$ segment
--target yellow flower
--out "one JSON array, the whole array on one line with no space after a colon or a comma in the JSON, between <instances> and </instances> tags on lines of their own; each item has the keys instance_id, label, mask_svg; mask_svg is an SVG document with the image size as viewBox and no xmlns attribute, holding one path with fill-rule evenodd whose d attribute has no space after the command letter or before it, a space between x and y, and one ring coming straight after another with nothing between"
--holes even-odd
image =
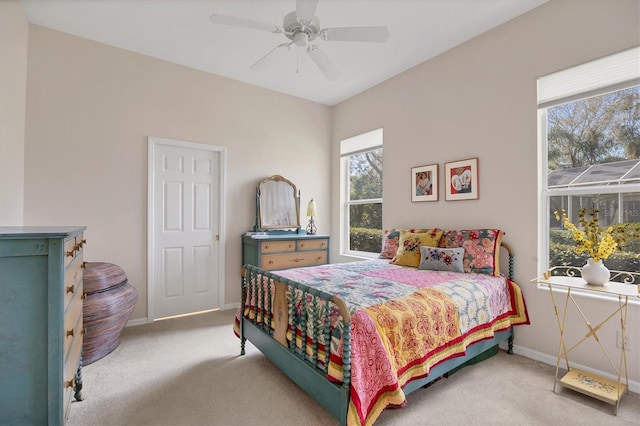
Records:
<instances>
[{"instance_id":1,"label":"yellow flower","mask_svg":"<svg viewBox=\"0 0 640 426\"><path fill-rule=\"evenodd\" d=\"M581 208L579 212L579 220L580 228L573 224L569 219L564 209L560 215L557 210L553 212L555 216L572 235L575 242L574 250L577 254L586 253L596 261L607 258L614 253L620 244L625 242L632 238L640 238L640 230L631 228L629 224L615 224L603 229L599 224L598 215L599 209L594 209L587 213L587 208ZM590 216L588 221L586 216Z\"/></svg>"}]
</instances>

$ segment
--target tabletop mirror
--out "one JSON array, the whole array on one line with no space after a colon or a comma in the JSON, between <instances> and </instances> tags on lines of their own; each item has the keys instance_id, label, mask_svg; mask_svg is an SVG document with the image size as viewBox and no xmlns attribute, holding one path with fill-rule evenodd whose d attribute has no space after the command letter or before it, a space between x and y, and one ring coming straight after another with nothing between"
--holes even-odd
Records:
<instances>
[{"instance_id":1,"label":"tabletop mirror","mask_svg":"<svg viewBox=\"0 0 640 426\"><path fill-rule=\"evenodd\" d=\"M287 230L292 230L299 231L300 227L299 212L300 200L300 196L295 185L290 181L279 175L274 175L261 181L257 187L256 198L256 231Z\"/></svg>"}]
</instances>

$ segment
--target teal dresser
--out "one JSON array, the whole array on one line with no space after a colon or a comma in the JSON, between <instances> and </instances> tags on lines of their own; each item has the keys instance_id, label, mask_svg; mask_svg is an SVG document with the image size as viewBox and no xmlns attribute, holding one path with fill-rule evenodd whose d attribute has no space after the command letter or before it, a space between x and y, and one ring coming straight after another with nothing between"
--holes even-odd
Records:
<instances>
[{"instance_id":1,"label":"teal dresser","mask_svg":"<svg viewBox=\"0 0 640 426\"><path fill-rule=\"evenodd\" d=\"M82 386L80 373L82 345L82 303L84 227L0 227L0 425L64 425L72 398L81 399L80 391Z\"/></svg>"},{"instance_id":2,"label":"teal dresser","mask_svg":"<svg viewBox=\"0 0 640 426\"><path fill-rule=\"evenodd\" d=\"M329 263L329 247L330 237L326 235L313 235L286 233L284 234L271 234L243 235L242 240L242 263L254 265L266 270L280 270L298 267L322 265Z\"/></svg>"}]
</instances>

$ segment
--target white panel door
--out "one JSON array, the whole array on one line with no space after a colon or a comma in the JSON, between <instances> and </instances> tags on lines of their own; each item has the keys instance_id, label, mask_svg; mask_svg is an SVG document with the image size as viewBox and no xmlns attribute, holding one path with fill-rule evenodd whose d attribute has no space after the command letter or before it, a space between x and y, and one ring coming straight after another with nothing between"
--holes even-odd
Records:
<instances>
[{"instance_id":1,"label":"white panel door","mask_svg":"<svg viewBox=\"0 0 640 426\"><path fill-rule=\"evenodd\" d=\"M153 319L185 314L218 308L220 304L219 237L220 153L209 149L194 148L194 144L171 144L157 143L149 148L153 150L152 181L153 201L149 203L153 210L150 218L153 223L152 249L149 281L153 287L153 297L148 299L154 304L149 310Z\"/></svg>"}]
</instances>

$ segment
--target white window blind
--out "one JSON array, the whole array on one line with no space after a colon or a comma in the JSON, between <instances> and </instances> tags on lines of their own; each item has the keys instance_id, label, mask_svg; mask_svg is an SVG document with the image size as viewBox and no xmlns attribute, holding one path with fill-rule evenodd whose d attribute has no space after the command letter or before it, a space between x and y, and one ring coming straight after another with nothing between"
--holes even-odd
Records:
<instances>
[{"instance_id":1,"label":"white window blind","mask_svg":"<svg viewBox=\"0 0 640 426\"><path fill-rule=\"evenodd\" d=\"M574 97L579 98L587 97L591 94L595 95L607 91L619 90L640 84L640 46L633 48L568 69L538 78L538 106L543 108L575 100Z\"/></svg>"},{"instance_id":2,"label":"white window blind","mask_svg":"<svg viewBox=\"0 0 640 426\"><path fill-rule=\"evenodd\" d=\"M369 151L383 146L383 129L380 128L375 130L349 138L342 140L340 144L340 155L342 156L355 154L360 152Z\"/></svg>"}]
</instances>

